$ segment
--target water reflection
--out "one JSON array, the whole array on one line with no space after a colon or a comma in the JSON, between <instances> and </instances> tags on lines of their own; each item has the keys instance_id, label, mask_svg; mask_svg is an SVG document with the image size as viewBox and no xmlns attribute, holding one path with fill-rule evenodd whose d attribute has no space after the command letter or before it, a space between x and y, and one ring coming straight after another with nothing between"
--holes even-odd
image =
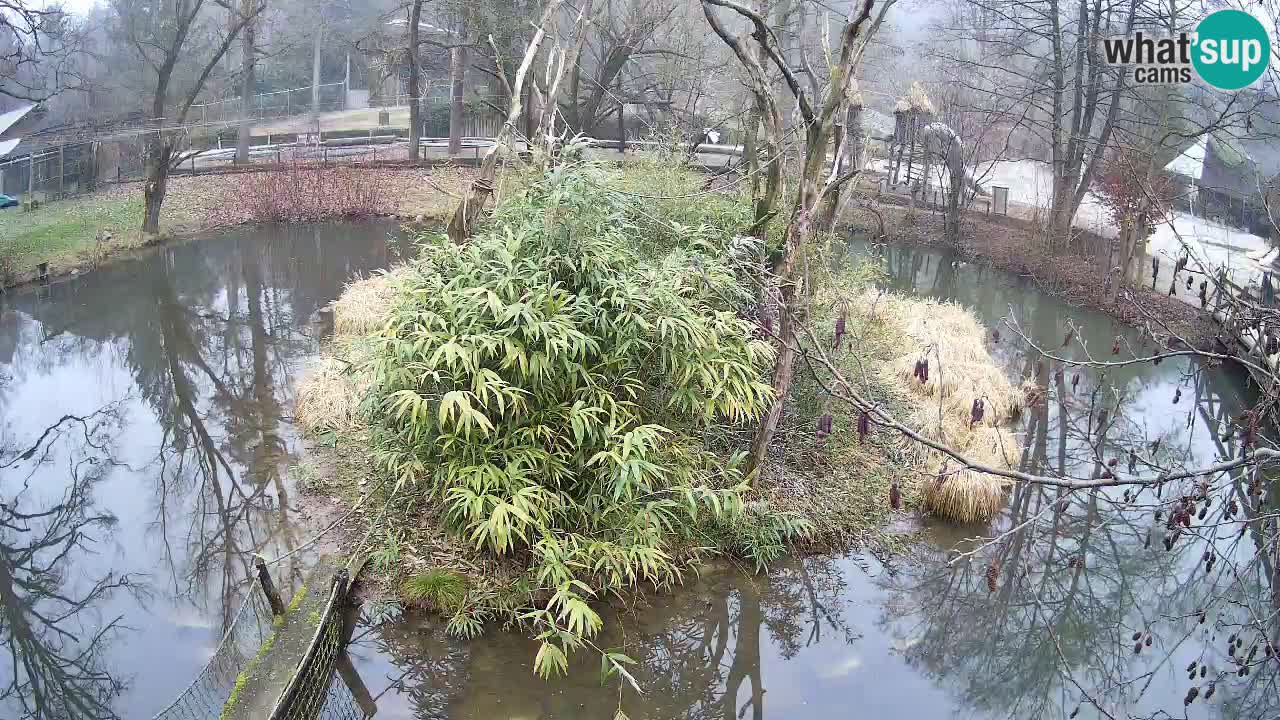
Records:
<instances>
[{"instance_id":1,"label":"water reflection","mask_svg":"<svg viewBox=\"0 0 1280 720\"><path fill-rule=\"evenodd\" d=\"M287 412L292 405L292 380L319 348L315 311L333 299L351 276L385 266L400 250L384 225L253 229L170 247L133 262L4 299L0 307L0 592L3 640L22 652L0 656L0 715L39 718L149 717L188 683L207 658L241 596L254 553L278 555L300 544L292 487L284 471L299 446ZM308 558L296 556L277 569L288 577L300 578Z\"/></svg>"},{"instance_id":2,"label":"water reflection","mask_svg":"<svg viewBox=\"0 0 1280 720\"><path fill-rule=\"evenodd\" d=\"M1219 717L1273 717L1280 709L1275 662L1256 663L1243 677L1224 645L1228 636L1242 639L1243 653L1275 636L1276 608L1271 602L1272 541L1246 540L1251 534L1274 538L1274 528L1241 522L1274 506L1267 498L1247 495L1250 473L1236 472L1215 504L1204 501L1193 531L1169 531L1171 499L1197 495L1197 481L1134 492L1112 489L1067 494L1052 488L1019 487L996 530L1011 531L992 544L960 546L966 552L948 572L943 553L926 553L887 586L895 613L912 616L920 640L907 655L970 708L1008 717L1058 717L1081 707L1083 717L1181 717L1189 688L1201 695L1215 682L1208 714ZM1098 477L1111 470L1157 474L1156 466L1201 467L1239 454L1239 433L1228 424L1255 401L1241 374L1187 358L1094 372L1060 371L1012 341L1000 350L1005 361L1037 385L1041 399L1025 417L1022 469ZM949 254L885 247L882 258L895 284L973 306L989 325L1013 316L1040 346L1058 347L1071 320L1080 341L1100 355L1116 340L1140 349L1143 339L1104 316L1065 306L1023 283L962 263Z\"/></svg>"},{"instance_id":3,"label":"water reflection","mask_svg":"<svg viewBox=\"0 0 1280 720\"><path fill-rule=\"evenodd\" d=\"M125 686L125 678L108 674L105 658L120 629L120 617L104 617L101 605L116 592L136 592L129 575L108 570L97 576L77 578L71 571L109 537L118 519L93 505L94 488L111 469L110 454L111 435L118 427L119 415L112 405L84 417L67 417L42 430L34 444L24 449L0 443L0 468L9 470L46 453L64 434L67 443L95 451L63 468L69 480L59 497L32 489L30 475L19 485L4 488L0 506L0 644L3 655L16 661L0 692L0 707L13 707L25 717L84 718L112 718L111 703Z\"/></svg>"},{"instance_id":4,"label":"water reflection","mask_svg":"<svg viewBox=\"0 0 1280 720\"><path fill-rule=\"evenodd\" d=\"M1053 488L1019 488L1009 498L1009 510L993 528L929 526L925 544L886 567L868 558L818 557L782 564L763 577L723 568L606 622L602 647L618 646L640 663L636 674L645 695L601 685L592 658L579 656L569 678L544 684L529 667L536 648L518 635L493 632L469 644L448 640L439 624L423 620L363 628L352 655L377 696L381 718L610 718L619 703L631 718L796 718L861 717L1056 718L1079 711L1078 718L1280 718L1277 661L1263 659L1266 635L1277 638L1280 602L1274 601L1275 525L1250 524L1242 535L1240 519L1275 513L1275 499L1249 495L1250 476L1242 473L1169 550L1164 549L1169 513L1154 514L1170 498L1195 492L1194 482L1126 495L1123 489L1064 494ZM1062 371L1007 339L995 351L1012 376L1038 386L1041 399L1020 420L1021 467L1093 476L1148 464L1202 466L1239 453L1239 437L1226 424L1255 401L1242 374L1183 358L1103 373ZM875 253L897 289L963 302L991 325L1011 313L1038 343L1059 347L1070 321L1078 327L1080 341L1105 354L1118 336L1140 348L1142 339L1107 317L1068 306L1024 281L937 252L889 247ZM1246 676L1234 658L1245 657L1258 646ZM996 542L971 541L994 530L1002 537ZM1199 688L1192 706L1182 704L1191 686ZM1219 560L1206 572L1205 550Z\"/></svg>"}]
</instances>

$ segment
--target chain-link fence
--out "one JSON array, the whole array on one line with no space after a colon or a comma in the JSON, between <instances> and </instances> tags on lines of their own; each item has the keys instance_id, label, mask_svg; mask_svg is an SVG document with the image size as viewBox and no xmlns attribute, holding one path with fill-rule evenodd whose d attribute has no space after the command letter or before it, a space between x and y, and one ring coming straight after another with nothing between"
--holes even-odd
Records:
<instances>
[{"instance_id":1,"label":"chain-link fence","mask_svg":"<svg viewBox=\"0 0 1280 720\"><path fill-rule=\"evenodd\" d=\"M334 692L332 688L335 668L345 646L343 607L346 601L350 583L350 573L343 568L335 574L331 591L312 640L270 716L270 720L316 720Z\"/></svg>"},{"instance_id":2,"label":"chain-link fence","mask_svg":"<svg viewBox=\"0 0 1280 720\"><path fill-rule=\"evenodd\" d=\"M312 109L312 86L295 88L256 95L252 99L250 117L257 119L278 118L309 113ZM193 105L189 114L190 121L202 123L232 122L241 119L241 98L230 98L225 100ZM322 84L316 87L318 111L325 112L346 109L347 92L345 82Z\"/></svg>"},{"instance_id":3,"label":"chain-link fence","mask_svg":"<svg viewBox=\"0 0 1280 720\"><path fill-rule=\"evenodd\" d=\"M0 159L0 194L7 194L15 197L34 194L46 200L92 191L95 187L96 175L95 145L91 142L41 144L35 143L36 147L19 157Z\"/></svg>"},{"instance_id":4,"label":"chain-link fence","mask_svg":"<svg viewBox=\"0 0 1280 720\"><path fill-rule=\"evenodd\" d=\"M345 569L335 574L331 590L303 656L289 676L289 681L274 704L270 720L364 720L372 716L375 709L358 677L349 678L334 670L343 662L351 663L345 655L347 620L344 612L350 587L350 575ZM153 716L153 720L217 720L225 716L228 701L236 692L239 679L258 661L274 628L271 606L263 593L251 589L236 613L206 666L171 704ZM351 690L353 681L365 697L363 703ZM242 705L250 700L243 697L238 702Z\"/></svg>"},{"instance_id":5,"label":"chain-link fence","mask_svg":"<svg viewBox=\"0 0 1280 720\"><path fill-rule=\"evenodd\" d=\"M335 673L330 680L328 688L325 693L324 702L315 718L319 720L365 720L373 715L365 712L362 708L343 677Z\"/></svg>"},{"instance_id":6,"label":"chain-link fence","mask_svg":"<svg viewBox=\"0 0 1280 720\"><path fill-rule=\"evenodd\" d=\"M256 654L272 631L272 611L264 595L251 588L227 628L218 646L205 667L182 693L168 706L153 716L153 720L209 720L220 717L225 703L235 687L238 676Z\"/></svg>"}]
</instances>

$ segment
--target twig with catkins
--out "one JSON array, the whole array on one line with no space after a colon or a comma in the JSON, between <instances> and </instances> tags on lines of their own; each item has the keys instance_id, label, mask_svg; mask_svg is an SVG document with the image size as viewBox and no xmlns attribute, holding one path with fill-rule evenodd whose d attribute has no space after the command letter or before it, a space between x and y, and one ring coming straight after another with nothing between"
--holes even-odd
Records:
<instances>
[{"instance_id":1,"label":"twig with catkins","mask_svg":"<svg viewBox=\"0 0 1280 720\"><path fill-rule=\"evenodd\" d=\"M973 402L971 410L970 427L982 422L985 412L985 404L983 399L979 398L975 398Z\"/></svg>"},{"instance_id":2,"label":"twig with catkins","mask_svg":"<svg viewBox=\"0 0 1280 720\"><path fill-rule=\"evenodd\" d=\"M835 333L833 349L839 349L846 333L847 321L847 308L842 304L839 315L835 324Z\"/></svg>"},{"instance_id":3,"label":"twig with catkins","mask_svg":"<svg viewBox=\"0 0 1280 720\"><path fill-rule=\"evenodd\" d=\"M913 372L913 376L923 384L928 382L929 376L929 362L927 356L916 361Z\"/></svg>"}]
</instances>

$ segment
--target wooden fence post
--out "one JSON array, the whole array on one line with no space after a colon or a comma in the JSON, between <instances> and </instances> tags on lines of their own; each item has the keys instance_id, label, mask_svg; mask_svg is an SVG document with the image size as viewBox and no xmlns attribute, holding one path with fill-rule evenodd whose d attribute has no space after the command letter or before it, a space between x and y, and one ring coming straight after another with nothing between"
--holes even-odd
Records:
<instances>
[{"instance_id":1,"label":"wooden fence post","mask_svg":"<svg viewBox=\"0 0 1280 720\"><path fill-rule=\"evenodd\" d=\"M265 560L260 556L255 556L254 563L260 584L264 593L267 597L272 609L273 615L282 616L285 612L285 606L281 597L278 591L275 587L266 565Z\"/></svg>"}]
</instances>

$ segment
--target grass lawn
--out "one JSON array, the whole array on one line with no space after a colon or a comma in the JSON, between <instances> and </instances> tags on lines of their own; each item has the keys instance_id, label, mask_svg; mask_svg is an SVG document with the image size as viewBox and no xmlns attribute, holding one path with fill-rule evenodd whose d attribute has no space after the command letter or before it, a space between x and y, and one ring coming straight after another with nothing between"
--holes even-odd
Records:
<instances>
[{"instance_id":1,"label":"grass lawn","mask_svg":"<svg viewBox=\"0 0 1280 720\"><path fill-rule=\"evenodd\" d=\"M51 273L58 274L93 264L98 255L140 245L140 234L137 229L141 221L143 205L141 193L134 187L132 192L109 191L49 204L33 212L22 212L15 208L0 211L0 281L7 285L33 278L39 264L47 261ZM111 232L112 239L100 249L96 240L100 231Z\"/></svg>"},{"instance_id":2,"label":"grass lawn","mask_svg":"<svg viewBox=\"0 0 1280 720\"><path fill-rule=\"evenodd\" d=\"M143 207L142 184L135 183L112 187L87 196L50 203L31 213L14 209L0 210L0 288L36 279L38 265L47 262L53 276L87 270L157 239L140 234ZM242 201L247 176L228 174L170 178L161 218L161 239L260 221ZM402 217L437 221L446 218L472 171L455 168L362 168L361 176L378 184L386 202L382 212ZM101 231L109 232L112 239L99 243L97 239Z\"/></svg>"}]
</instances>

